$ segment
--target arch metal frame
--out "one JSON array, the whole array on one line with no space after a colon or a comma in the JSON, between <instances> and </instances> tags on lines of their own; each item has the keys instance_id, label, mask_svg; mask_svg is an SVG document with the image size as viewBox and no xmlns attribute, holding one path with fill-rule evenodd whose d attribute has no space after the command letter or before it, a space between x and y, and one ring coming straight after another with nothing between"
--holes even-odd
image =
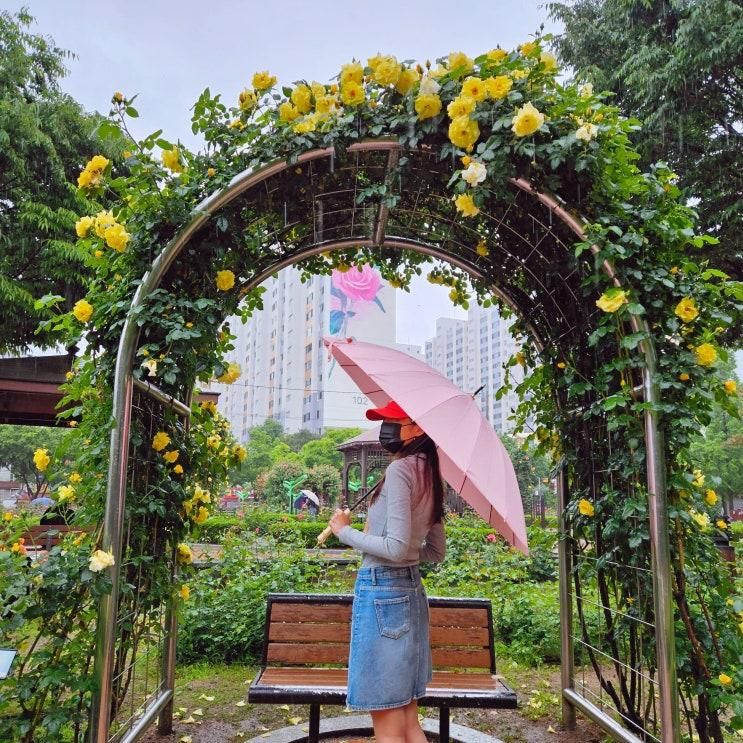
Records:
<instances>
[{"instance_id":1,"label":"arch metal frame","mask_svg":"<svg viewBox=\"0 0 743 743\"><path fill-rule=\"evenodd\" d=\"M95 662L96 691L92 705L89 740L93 743L109 743L109 737L116 612L120 586L119 566L121 559L132 402L135 386L187 419L190 407L132 376L138 332L134 313L158 287L172 265L199 229L235 198L284 171L315 160L336 157L333 147L305 152L294 161L280 160L255 170L249 169L234 177L228 186L204 199L194 210L192 218L166 245L143 278L135 294L121 335L116 362L113 396L113 418L102 548L113 553L116 567L110 569L112 591L99 601ZM665 478L664 450L655 404L644 411L648 505L652 560L659 699L662 743L679 743L680 731L676 677L670 553ZM574 725L576 708L598 723L613 740L640 743L640 739L575 690L573 669L571 564L563 513L567 500L567 484L564 472L558 478L558 508L560 519L559 559L563 722L567 728ZM415 251L457 266L478 281L488 283L491 292L519 316L524 315L510 297L490 280L476 265L437 246L409 239L385 235L386 207L380 207L380 216L370 238L320 242L301 249L301 254L278 260L243 285L243 292L252 290L278 271L302 260L325 252L359 247ZM172 723L172 703L175 657L175 621L172 605L166 615L167 630L162 673L166 688L124 736L116 739L128 743L135 742L159 714L160 732L168 732ZM539 191L526 178L509 179L510 185L537 200L580 241L585 240L584 225L551 195ZM652 404L660 401L656 380L656 353L648 332L641 346L645 363L641 371L643 384L634 391ZM401 147L395 140L381 139L355 143L348 148L349 153L382 151L389 153L389 166L396 164ZM632 315L630 321L634 332L649 331L645 320ZM545 341L525 319L525 326L538 348ZM610 263L605 260L600 268L619 286L618 280Z\"/></svg>"}]
</instances>

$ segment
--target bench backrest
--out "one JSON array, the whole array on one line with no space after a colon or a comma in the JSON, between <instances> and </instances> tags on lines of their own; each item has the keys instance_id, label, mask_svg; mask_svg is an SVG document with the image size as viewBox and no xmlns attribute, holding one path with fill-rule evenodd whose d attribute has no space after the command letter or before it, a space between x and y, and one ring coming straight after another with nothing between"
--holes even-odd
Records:
<instances>
[{"instance_id":1,"label":"bench backrest","mask_svg":"<svg viewBox=\"0 0 743 743\"><path fill-rule=\"evenodd\" d=\"M268 594L264 644L263 665L320 666L347 666L349 651L352 595L297 594ZM485 670L496 674L491 602L486 599L429 598L430 632L433 668L437 669L448 668Z\"/></svg>"},{"instance_id":2,"label":"bench backrest","mask_svg":"<svg viewBox=\"0 0 743 743\"><path fill-rule=\"evenodd\" d=\"M64 524L58 525L47 524L49 525L37 525L29 527L24 535L26 542L26 546L32 545L40 547L48 550L59 544L63 537L70 533L81 533L90 529L83 529L78 526L72 526Z\"/></svg>"}]
</instances>

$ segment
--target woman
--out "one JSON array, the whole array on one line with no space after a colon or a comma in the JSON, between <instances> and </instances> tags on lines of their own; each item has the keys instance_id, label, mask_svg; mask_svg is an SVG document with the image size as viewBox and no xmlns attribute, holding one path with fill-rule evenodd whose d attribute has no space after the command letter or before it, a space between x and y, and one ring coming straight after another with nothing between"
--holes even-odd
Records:
<instances>
[{"instance_id":1,"label":"woman","mask_svg":"<svg viewBox=\"0 0 743 743\"><path fill-rule=\"evenodd\" d=\"M363 558L356 582L352 616L347 705L351 710L371 712L376 740L380 743L422 743L427 740L418 721L417 700L425 695L427 683L432 679L427 598L421 582L419 561L441 562L445 553L445 538L443 524L443 489L436 445L394 401L385 406L367 411L367 419L383 421L380 431L380 444L397 455L387 468L382 489L369 506L365 534L350 527L350 512L337 509L329 525L339 540L361 551Z\"/></svg>"}]
</instances>

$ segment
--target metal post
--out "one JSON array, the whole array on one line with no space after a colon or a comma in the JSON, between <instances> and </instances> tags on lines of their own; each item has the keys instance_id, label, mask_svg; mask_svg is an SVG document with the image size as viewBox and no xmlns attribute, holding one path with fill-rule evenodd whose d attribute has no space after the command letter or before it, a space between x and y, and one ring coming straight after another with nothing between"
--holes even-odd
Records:
<instances>
[{"instance_id":1,"label":"metal post","mask_svg":"<svg viewBox=\"0 0 743 743\"><path fill-rule=\"evenodd\" d=\"M574 691L574 665L573 630L571 558L569 538L565 523L565 509L568 501L566 468L563 464L557 476L557 506L559 530L558 552L559 576L560 626L561 652L562 722L564 728L569 731L575 728L576 720L575 707L565 694L565 690Z\"/></svg>"},{"instance_id":2,"label":"metal post","mask_svg":"<svg viewBox=\"0 0 743 743\"><path fill-rule=\"evenodd\" d=\"M171 692L170 698L160 712L158 719L158 734L163 735L169 735L172 731L174 699L177 623L177 618L174 595L168 597L165 618L165 638L163 650L161 675L163 688ZM177 569L173 568L173 584L177 576ZM172 555L173 565L176 565L175 550Z\"/></svg>"},{"instance_id":3,"label":"metal post","mask_svg":"<svg viewBox=\"0 0 743 743\"><path fill-rule=\"evenodd\" d=\"M115 564L108 570L112 585L110 593L100 598L97 622L94 673L96 687L92 701L89 740L93 743L106 743L109 734L112 686L112 668L115 650L115 636L121 562L123 522L125 507L128 454L133 388L132 376L130 372L119 375L119 364L124 368L130 367L130 354L126 352L126 332L121 338L114 392L114 415L118 424L112 429L111 438L108 487L101 549L113 553Z\"/></svg>"},{"instance_id":4,"label":"metal post","mask_svg":"<svg viewBox=\"0 0 743 743\"><path fill-rule=\"evenodd\" d=\"M662 435L659 430L657 412L652 408L644 411L645 427L649 522L653 575L653 591L655 618L655 634L657 654L661 739L663 743L680 743L680 723L676 671L674 617L672 597L672 579L665 477L665 461ZM658 391L655 382L655 351L649 344L645 344L646 365L643 371L643 383L645 402L654 404L658 402Z\"/></svg>"}]
</instances>

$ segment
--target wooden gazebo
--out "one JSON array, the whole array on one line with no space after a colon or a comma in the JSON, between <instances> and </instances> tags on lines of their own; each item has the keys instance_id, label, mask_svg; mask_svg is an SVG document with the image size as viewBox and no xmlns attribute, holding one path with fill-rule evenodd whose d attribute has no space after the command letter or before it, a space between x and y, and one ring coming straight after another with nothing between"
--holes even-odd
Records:
<instances>
[{"instance_id":1,"label":"wooden gazebo","mask_svg":"<svg viewBox=\"0 0 743 743\"><path fill-rule=\"evenodd\" d=\"M376 471L381 476L387 465L392 460L392 455L381 447L378 440L380 427L376 426L340 444L336 448L343 453L343 464L342 485L344 502L349 503L356 500L365 494L370 488L368 480L370 474ZM356 492L349 492L349 476L355 473L360 482L360 489Z\"/></svg>"}]
</instances>

